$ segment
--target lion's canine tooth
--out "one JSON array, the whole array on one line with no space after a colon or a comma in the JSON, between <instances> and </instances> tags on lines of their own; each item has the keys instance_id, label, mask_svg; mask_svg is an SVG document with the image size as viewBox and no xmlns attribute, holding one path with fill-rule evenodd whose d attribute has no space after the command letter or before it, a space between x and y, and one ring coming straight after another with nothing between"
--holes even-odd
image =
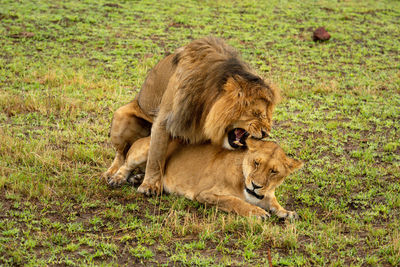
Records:
<instances>
[{"instance_id":1,"label":"lion's canine tooth","mask_svg":"<svg viewBox=\"0 0 400 267\"><path fill-rule=\"evenodd\" d=\"M234 141L233 142L233 143L239 146L243 146L244 145L237 140L236 140Z\"/></svg>"}]
</instances>

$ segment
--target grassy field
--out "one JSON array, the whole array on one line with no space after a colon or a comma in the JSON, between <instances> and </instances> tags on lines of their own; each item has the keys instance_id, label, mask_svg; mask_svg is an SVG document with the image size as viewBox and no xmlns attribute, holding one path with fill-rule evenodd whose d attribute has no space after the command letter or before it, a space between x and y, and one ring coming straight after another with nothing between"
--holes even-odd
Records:
<instances>
[{"instance_id":1,"label":"grassy field","mask_svg":"<svg viewBox=\"0 0 400 267\"><path fill-rule=\"evenodd\" d=\"M273 265L306 266L400 266L400 1L394 1L228 1L91 1L21 1L0 0L0 265L147 265L161 266L184 265L256 266L267 265L269 251ZM129 186L111 189L99 178L112 161L114 154L108 136L113 111L133 98L143 82L148 70L166 54L196 38L210 35L220 36L240 51L242 55L260 74L282 89L283 98L274 115L275 124L273 134L287 153L305 161L305 167L293 175L277 190L278 198L285 208L297 211L301 218L297 221L280 221L274 216L264 222L239 217L172 195L148 198L141 195ZM323 25L333 37L327 43L312 42L312 30Z\"/></svg>"}]
</instances>

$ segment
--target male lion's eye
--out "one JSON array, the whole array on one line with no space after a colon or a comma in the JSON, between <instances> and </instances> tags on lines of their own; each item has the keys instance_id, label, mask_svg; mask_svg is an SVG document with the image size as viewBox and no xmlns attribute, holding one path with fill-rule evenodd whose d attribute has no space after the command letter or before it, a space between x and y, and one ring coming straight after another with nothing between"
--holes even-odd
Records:
<instances>
[{"instance_id":1,"label":"male lion's eye","mask_svg":"<svg viewBox=\"0 0 400 267\"><path fill-rule=\"evenodd\" d=\"M277 174L279 172L275 171L277 170L271 169L270 173L271 171L271 174Z\"/></svg>"},{"instance_id":2,"label":"male lion's eye","mask_svg":"<svg viewBox=\"0 0 400 267\"><path fill-rule=\"evenodd\" d=\"M259 162L255 160L254 163L255 167L257 168L258 167L260 163Z\"/></svg>"}]
</instances>

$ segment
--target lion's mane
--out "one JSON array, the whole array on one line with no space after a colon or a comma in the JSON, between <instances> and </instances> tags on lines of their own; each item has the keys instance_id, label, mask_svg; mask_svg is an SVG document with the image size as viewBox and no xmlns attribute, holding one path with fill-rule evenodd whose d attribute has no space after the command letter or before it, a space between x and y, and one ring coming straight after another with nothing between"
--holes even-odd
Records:
<instances>
[{"instance_id":1,"label":"lion's mane","mask_svg":"<svg viewBox=\"0 0 400 267\"><path fill-rule=\"evenodd\" d=\"M169 86L176 86L172 109L166 120L166 128L174 137L182 137L191 143L198 143L209 139L214 143L221 143L227 127L233 122L238 119L255 99L263 99L270 105L275 105L279 97L278 90L265 82L251 70L249 66L239 58L238 53L219 38L209 37L192 42L176 53L172 62L177 67L172 80L175 83Z\"/></svg>"}]
</instances>

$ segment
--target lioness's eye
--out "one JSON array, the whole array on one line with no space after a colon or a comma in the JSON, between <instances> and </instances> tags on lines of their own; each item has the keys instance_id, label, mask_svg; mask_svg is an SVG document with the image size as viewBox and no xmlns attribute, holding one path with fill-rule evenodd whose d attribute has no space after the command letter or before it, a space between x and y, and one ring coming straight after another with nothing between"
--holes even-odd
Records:
<instances>
[{"instance_id":1,"label":"lioness's eye","mask_svg":"<svg viewBox=\"0 0 400 267\"><path fill-rule=\"evenodd\" d=\"M272 169L271 170L271 174L277 174L278 172L276 170Z\"/></svg>"}]
</instances>

